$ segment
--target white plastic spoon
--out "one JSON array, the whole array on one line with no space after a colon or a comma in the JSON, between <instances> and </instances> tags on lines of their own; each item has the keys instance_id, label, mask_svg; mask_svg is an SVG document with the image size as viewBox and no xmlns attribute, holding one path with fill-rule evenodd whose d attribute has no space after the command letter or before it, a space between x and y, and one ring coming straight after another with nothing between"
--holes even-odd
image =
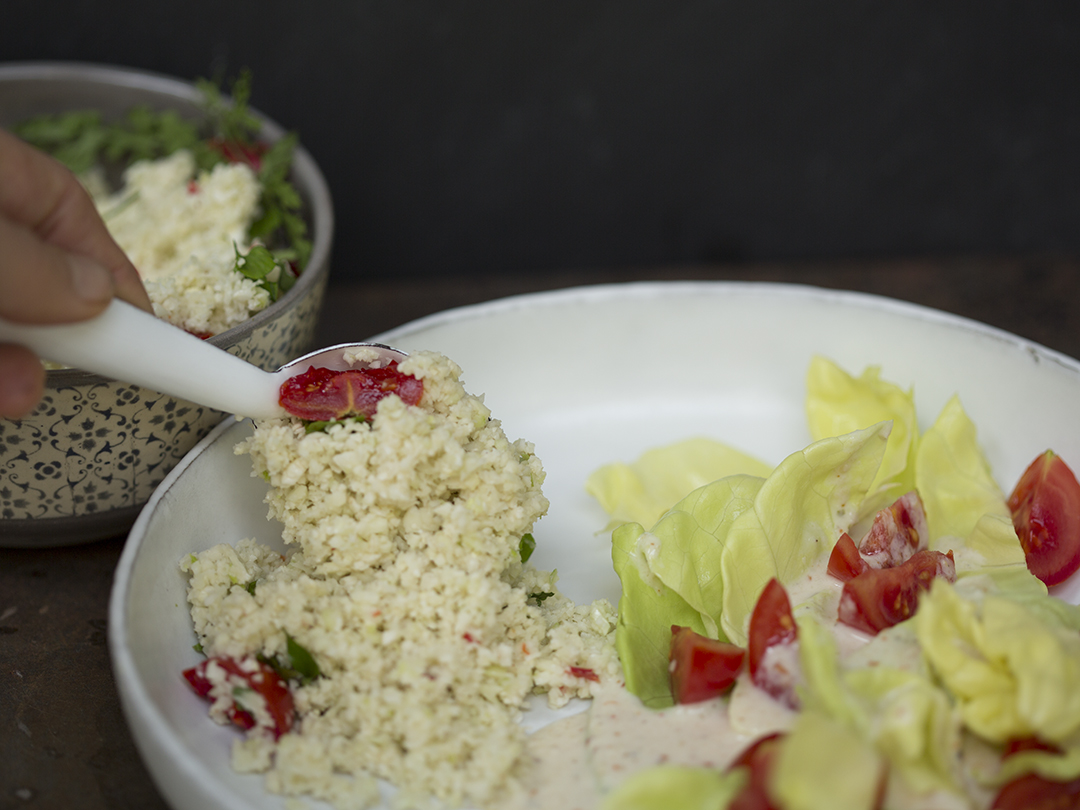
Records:
<instances>
[{"instance_id":1,"label":"white plastic spoon","mask_svg":"<svg viewBox=\"0 0 1080 810\"><path fill-rule=\"evenodd\" d=\"M313 366L342 370L358 367L345 360L345 352L365 347L376 349L382 361L405 359L405 353L380 344L365 343L343 344L311 352L288 363L275 372L267 372L195 336L116 298L101 315L87 321L66 325L36 326L17 324L0 318L0 342L21 344L48 360L144 387L231 414L259 419L285 416L285 412L279 403L279 387L289 378Z\"/></svg>"}]
</instances>

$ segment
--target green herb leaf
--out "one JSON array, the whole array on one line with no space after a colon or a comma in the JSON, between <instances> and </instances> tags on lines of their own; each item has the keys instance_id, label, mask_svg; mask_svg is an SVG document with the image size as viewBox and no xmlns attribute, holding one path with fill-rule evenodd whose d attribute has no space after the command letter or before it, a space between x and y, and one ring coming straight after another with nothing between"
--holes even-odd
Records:
<instances>
[{"instance_id":1,"label":"green herb leaf","mask_svg":"<svg viewBox=\"0 0 1080 810\"><path fill-rule=\"evenodd\" d=\"M285 664L276 656L257 655L257 659L270 667L281 677L286 680L298 680L303 686L323 675L317 663L308 651L298 643L286 632L286 650L290 660L290 664Z\"/></svg>"},{"instance_id":2,"label":"green herb leaf","mask_svg":"<svg viewBox=\"0 0 1080 810\"><path fill-rule=\"evenodd\" d=\"M321 673L319 666L308 650L295 641L290 635L286 633L287 652L292 662L292 667L300 676L301 683L307 683L320 677Z\"/></svg>"},{"instance_id":3,"label":"green herb leaf","mask_svg":"<svg viewBox=\"0 0 1080 810\"><path fill-rule=\"evenodd\" d=\"M534 600L538 604L542 603L546 599L555 595L554 592L539 592L537 593L529 594L527 598Z\"/></svg>"},{"instance_id":4,"label":"green herb leaf","mask_svg":"<svg viewBox=\"0 0 1080 810\"><path fill-rule=\"evenodd\" d=\"M256 591L257 581L253 580L248 582L245 588L253 597Z\"/></svg>"},{"instance_id":5,"label":"green herb leaf","mask_svg":"<svg viewBox=\"0 0 1080 810\"><path fill-rule=\"evenodd\" d=\"M530 532L523 535L519 544L519 553L522 563L526 563L532 555L536 547L536 541Z\"/></svg>"},{"instance_id":6,"label":"green herb leaf","mask_svg":"<svg viewBox=\"0 0 1080 810\"><path fill-rule=\"evenodd\" d=\"M268 249L260 245L253 245L247 254L242 254L234 242L234 270L255 281L269 293L271 302L278 300L295 283L295 279L287 262L281 261Z\"/></svg>"}]
</instances>

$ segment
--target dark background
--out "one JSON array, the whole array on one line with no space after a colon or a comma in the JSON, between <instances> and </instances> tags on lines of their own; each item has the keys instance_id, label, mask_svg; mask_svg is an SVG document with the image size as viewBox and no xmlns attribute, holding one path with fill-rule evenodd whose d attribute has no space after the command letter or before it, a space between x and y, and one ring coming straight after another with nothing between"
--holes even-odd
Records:
<instances>
[{"instance_id":1,"label":"dark background","mask_svg":"<svg viewBox=\"0 0 1080 810\"><path fill-rule=\"evenodd\" d=\"M328 176L338 216L334 276L346 280L540 273L573 268L639 267L943 255L1076 254L1080 248L1080 4L1073 2L819 2L574 0L570 2L418 2L414 0L186 0L51 0L1 0L0 61L40 59L84 60L139 67L188 79L253 69L255 106L298 134Z\"/></svg>"}]
</instances>

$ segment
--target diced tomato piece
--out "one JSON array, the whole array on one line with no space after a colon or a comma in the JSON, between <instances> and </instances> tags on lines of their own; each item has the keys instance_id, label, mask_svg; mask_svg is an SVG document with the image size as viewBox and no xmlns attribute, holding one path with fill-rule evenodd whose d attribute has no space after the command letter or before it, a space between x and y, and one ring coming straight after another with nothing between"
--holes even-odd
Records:
<instances>
[{"instance_id":1,"label":"diced tomato piece","mask_svg":"<svg viewBox=\"0 0 1080 810\"><path fill-rule=\"evenodd\" d=\"M798 634L788 595L777 579L773 578L769 582L758 599L750 618L748 637L748 664L752 681L760 688L791 706L797 705L794 687L799 674L797 668L797 645Z\"/></svg>"},{"instance_id":2,"label":"diced tomato piece","mask_svg":"<svg viewBox=\"0 0 1080 810\"><path fill-rule=\"evenodd\" d=\"M729 767L729 771L739 768L746 768L750 771L748 781L742 789L727 806L727 810L777 810L777 806L772 803L769 796L768 787L776 756L785 735L781 733L773 733L760 738L755 741L734 760Z\"/></svg>"},{"instance_id":3,"label":"diced tomato piece","mask_svg":"<svg viewBox=\"0 0 1080 810\"><path fill-rule=\"evenodd\" d=\"M850 535L843 532L834 547L827 565L827 573L836 578L846 582L866 570L870 567L863 558Z\"/></svg>"},{"instance_id":4,"label":"diced tomato piece","mask_svg":"<svg viewBox=\"0 0 1080 810\"><path fill-rule=\"evenodd\" d=\"M875 634L909 618L915 612L920 594L929 588L933 579L940 576L951 582L955 581L955 566L951 550L946 554L928 549L916 553L904 563L895 567L879 569L870 568L844 584L837 616L840 622L871 634Z\"/></svg>"},{"instance_id":5,"label":"diced tomato piece","mask_svg":"<svg viewBox=\"0 0 1080 810\"><path fill-rule=\"evenodd\" d=\"M590 668L572 666L568 668L568 672L571 676L599 683L600 679L596 672Z\"/></svg>"},{"instance_id":6,"label":"diced tomato piece","mask_svg":"<svg viewBox=\"0 0 1080 810\"><path fill-rule=\"evenodd\" d=\"M291 729L295 718L295 708L293 698L286 681L268 665L256 660L253 666L250 661L241 662L225 655L206 659L195 667L183 671L183 675L198 696L213 701L211 694L213 683L207 674L207 668L216 664L228 674L229 681L233 682L241 689L249 689L262 696L272 723L271 730L276 739ZM245 730L255 728L256 722L253 714L234 701L226 711L226 715L232 723Z\"/></svg>"},{"instance_id":7,"label":"diced tomato piece","mask_svg":"<svg viewBox=\"0 0 1080 810\"><path fill-rule=\"evenodd\" d=\"M389 394L397 394L406 404L417 405L423 393L423 381L417 378L400 372L395 361L391 361L386 367L354 369L339 371L311 366L307 371L286 380L280 388L280 403L292 416L311 421L326 421L354 415L370 418L374 415L379 401Z\"/></svg>"},{"instance_id":8,"label":"diced tomato piece","mask_svg":"<svg viewBox=\"0 0 1080 810\"><path fill-rule=\"evenodd\" d=\"M1034 773L1030 773L1017 778L1003 786L992 803L991 810L1080 810L1080 778L1065 782L1056 782L1048 780Z\"/></svg>"},{"instance_id":9,"label":"diced tomato piece","mask_svg":"<svg viewBox=\"0 0 1080 810\"><path fill-rule=\"evenodd\" d=\"M1080 485L1071 470L1059 456L1048 450L1032 462L1019 480L1008 501L1014 525L1024 551L1029 570L1047 585L1059 584L1080 569Z\"/></svg>"},{"instance_id":10,"label":"diced tomato piece","mask_svg":"<svg viewBox=\"0 0 1080 810\"><path fill-rule=\"evenodd\" d=\"M705 637L686 627L672 625L672 636L669 655L670 665L669 669L672 692L675 702L679 704L694 703L717 697L731 688L743 666L746 654L745 650L735 645Z\"/></svg>"},{"instance_id":11,"label":"diced tomato piece","mask_svg":"<svg viewBox=\"0 0 1080 810\"><path fill-rule=\"evenodd\" d=\"M912 490L898 499L892 505L876 513L871 529L859 545L859 550L874 568L892 567L902 564L916 552L926 548L929 537L924 506L918 493Z\"/></svg>"}]
</instances>

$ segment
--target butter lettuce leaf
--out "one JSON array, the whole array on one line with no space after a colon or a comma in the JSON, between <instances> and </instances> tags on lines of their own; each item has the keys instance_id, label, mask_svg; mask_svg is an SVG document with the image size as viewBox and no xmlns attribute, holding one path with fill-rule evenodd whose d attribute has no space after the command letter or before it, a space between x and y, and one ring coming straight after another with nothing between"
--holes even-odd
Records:
<instances>
[{"instance_id":1,"label":"butter lettuce leaf","mask_svg":"<svg viewBox=\"0 0 1080 810\"><path fill-rule=\"evenodd\" d=\"M772 469L769 465L726 444L707 438L691 438L673 444L648 450L631 464L619 462L607 464L593 472L586 481L585 488L611 517L608 530L624 523L637 523L646 527L653 526L661 516L694 490L719 479L738 474L766 477Z\"/></svg>"},{"instance_id":2,"label":"butter lettuce leaf","mask_svg":"<svg viewBox=\"0 0 1080 810\"><path fill-rule=\"evenodd\" d=\"M673 704L668 667L672 624L686 626L703 635L708 635L699 613L673 590L665 585L648 568L645 549L656 539L637 524L624 524L613 533L612 552L613 566L622 583L616 630L616 648L622 665L626 687L650 708L662 708Z\"/></svg>"},{"instance_id":3,"label":"butter lettuce leaf","mask_svg":"<svg viewBox=\"0 0 1080 810\"><path fill-rule=\"evenodd\" d=\"M630 777L617 788L606 796L600 810L725 810L746 782L746 773L738 769L728 773L711 769L669 765L650 768Z\"/></svg>"},{"instance_id":4,"label":"butter lettuce leaf","mask_svg":"<svg viewBox=\"0 0 1080 810\"><path fill-rule=\"evenodd\" d=\"M881 378L879 366L868 366L859 377L854 377L826 358L816 356L811 360L806 379L806 412L811 436L815 440L842 435L886 421L891 421L893 425L881 465L861 510L861 517L868 517L915 487L914 462L919 436L913 393Z\"/></svg>"},{"instance_id":5,"label":"butter lettuce leaf","mask_svg":"<svg viewBox=\"0 0 1080 810\"><path fill-rule=\"evenodd\" d=\"M729 529L721 552L722 602L718 623L725 636L736 645L746 646L749 617L763 588L773 576L786 585L802 575L815 561L830 553L839 535L851 526L880 465L889 433L891 423L882 423L841 436L822 439L785 458L763 484L754 501L754 508L741 513Z\"/></svg>"},{"instance_id":6,"label":"butter lettuce leaf","mask_svg":"<svg viewBox=\"0 0 1080 810\"><path fill-rule=\"evenodd\" d=\"M853 728L826 715L813 711L802 711L796 719L793 726L779 748L774 769L774 791L780 805L788 810L873 810L883 771L883 760Z\"/></svg>"},{"instance_id":7,"label":"butter lettuce leaf","mask_svg":"<svg viewBox=\"0 0 1080 810\"><path fill-rule=\"evenodd\" d=\"M918 662L918 648L908 644L908 633L902 632L876 636L871 643L876 649L867 655L883 663L876 666L853 666L850 660L840 664L831 632L816 621L805 619L799 622L801 664L806 681L800 691L804 708L821 713L848 727L889 762L891 770L904 779L911 791L920 794L941 790L957 793L962 792L957 775L949 768L960 739L960 720L946 692L933 683L928 670L916 666L900 669L885 664L892 659L910 659L913 651ZM889 648L898 647L894 655Z\"/></svg>"},{"instance_id":8,"label":"butter lettuce leaf","mask_svg":"<svg viewBox=\"0 0 1080 810\"><path fill-rule=\"evenodd\" d=\"M1080 731L1080 692L1075 687L1080 681L1080 636L1069 622L1060 620L1057 608L1033 609L1034 604L1054 598L1015 600L1003 594L986 593L981 599L963 599L956 587L937 579L922 597L913 621L922 649L939 679L955 698L965 725L992 744L1034 736L1046 741L1063 744Z\"/></svg>"},{"instance_id":9,"label":"butter lettuce leaf","mask_svg":"<svg viewBox=\"0 0 1080 810\"><path fill-rule=\"evenodd\" d=\"M723 605L722 554L730 530L744 512L754 509L756 498L766 479L745 475L737 475L721 479L696 490L681 501L654 526L651 533L658 541L647 550L646 561L649 569L666 585L675 591L699 613L708 636L727 640L720 629L718 620Z\"/></svg>"},{"instance_id":10,"label":"butter lettuce leaf","mask_svg":"<svg viewBox=\"0 0 1080 810\"><path fill-rule=\"evenodd\" d=\"M762 589L773 576L790 583L830 550L841 532L847 529L878 468L890 428L888 422L864 430L816 442L788 457L765 479L742 475L725 478L695 490L661 518L649 533L639 524L623 524L613 534L612 563L623 584L615 640L629 689L650 707L671 703L667 668L672 624L686 625L705 635L746 646L748 618Z\"/></svg>"},{"instance_id":11,"label":"butter lettuce leaf","mask_svg":"<svg viewBox=\"0 0 1080 810\"><path fill-rule=\"evenodd\" d=\"M992 475L991 469L978 442L976 427L964 410L958 397L954 396L945 405L934 424L921 438L915 460L915 483L925 507L932 548L940 548L944 538L968 538L983 515L994 515L1011 520L1005 497Z\"/></svg>"}]
</instances>

